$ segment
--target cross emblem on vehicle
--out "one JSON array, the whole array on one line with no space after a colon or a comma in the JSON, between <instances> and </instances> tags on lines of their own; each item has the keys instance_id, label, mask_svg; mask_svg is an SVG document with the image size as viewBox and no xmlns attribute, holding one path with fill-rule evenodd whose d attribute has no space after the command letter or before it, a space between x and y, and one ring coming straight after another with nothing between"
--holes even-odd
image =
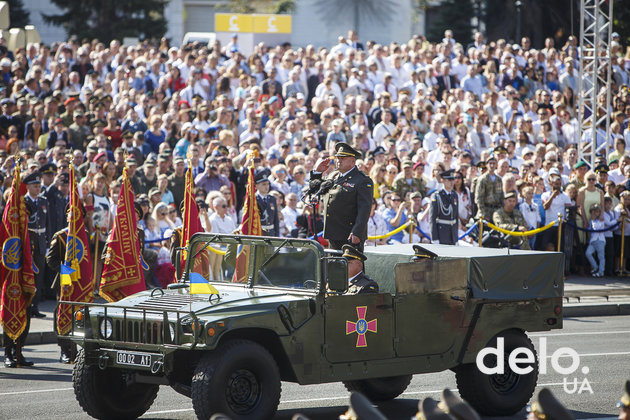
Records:
<instances>
[{"instance_id":1,"label":"cross emblem on vehicle","mask_svg":"<svg viewBox=\"0 0 630 420\"><path fill-rule=\"evenodd\" d=\"M346 321L346 335L357 332L357 336L356 347L367 347L367 342L366 333L368 332L377 333L377 318L370 321L366 321L367 306L358 306L356 307L358 322Z\"/></svg>"}]
</instances>

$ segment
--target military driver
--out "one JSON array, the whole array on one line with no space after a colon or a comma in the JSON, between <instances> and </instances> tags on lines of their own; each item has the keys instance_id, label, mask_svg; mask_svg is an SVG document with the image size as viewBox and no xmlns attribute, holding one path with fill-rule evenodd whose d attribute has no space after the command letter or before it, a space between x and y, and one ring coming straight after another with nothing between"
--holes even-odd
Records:
<instances>
[{"instance_id":1,"label":"military driver","mask_svg":"<svg viewBox=\"0 0 630 420\"><path fill-rule=\"evenodd\" d=\"M342 246L343 256L347 260L349 287L347 293L348 294L378 293L379 289L378 284L364 273L363 268L363 262L368 258L354 247L346 244Z\"/></svg>"}]
</instances>

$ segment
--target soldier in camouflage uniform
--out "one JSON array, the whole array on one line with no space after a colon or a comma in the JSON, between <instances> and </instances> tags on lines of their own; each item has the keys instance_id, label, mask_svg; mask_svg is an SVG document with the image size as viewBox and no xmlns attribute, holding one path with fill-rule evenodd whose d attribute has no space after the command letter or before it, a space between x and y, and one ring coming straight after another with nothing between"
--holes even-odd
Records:
<instances>
[{"instance_id":1,"label":"soldier in camouflage uniform","mask_svg":"<svg viewBox=\"0 0 630 420\"><path fill-rule=\"evenodd\" d=\"M521 212L515 208L518 202L515 192L509 192L505 195L504 204L502 208L494 212L493 217L493 223L498 227L506 230L518 232L523 232L527 231L526 222ZM508 241L513 245L520 245L520 249L530 249L529 244L525 237L513 236L509 236Z\"/></svg>"},{"instance_id":2,"label":"soldier in camouflage uniform","mask_svg":"<svg viewBox=\"0 0 630 420\"><path fill-rule=\"evenodd\" d=\"M478 208L477 218L483 218L489 221L493 219L493 213L501 207L503 202L503 197L502 180L500 176L495 173L497 166L497 161L494 156L490 156L486 161L487 168L487 172L480 176L477 182L475 193L475 202Z\"/></svg>"},{"instance_id":3,"label":"soldier in camouflage uniform","mask_svg":"<svg viewBox=\"0 0 630 420\"><path fill-rule=\"evenodd\" d=\"M426 187L422 179L413 176L413 162L410 160L404 160L402 164L403 171L397 175L393 182L392 190L400 195L404 199L407 193L419 192L424 197L426 191Z\"/></svg>"}]
</instances>

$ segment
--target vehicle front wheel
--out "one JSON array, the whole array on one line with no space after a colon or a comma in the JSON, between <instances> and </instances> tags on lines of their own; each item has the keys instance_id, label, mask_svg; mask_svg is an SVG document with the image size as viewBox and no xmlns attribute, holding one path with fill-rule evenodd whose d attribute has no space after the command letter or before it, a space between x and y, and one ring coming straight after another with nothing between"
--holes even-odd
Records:
<instances>
[{"instance_id":1,"label":"vehicle front wheel","mask_svg":"<svg viewBox=\"0 0 630 420\"><path fill-rule=\"evenodd\" d=\"M525 333L519 330L508 330L495 337L488 343L488 347L497 348L497 337L504 337L503 357L504 361L504 370L502 374L486 375L480 371L475 363L462 365L455 369L457 385L461 396L481 414L488 416L508 416L519 412L531 398L536 386L538 375L538 358L534 346ZM529 374L520 375L512 371L508 362L509 355L515 348L524 347L530 350L534 356L534 362L529 365L533 368ZM484 358L484 364L489 367L496 367L496 356L489 355ZM525 364L519 363L519 368L527 368Z\"/></svg>"},{"instance_id":2,"label":"vehicle front wheel","mask_svg":"<svg viewBox=\"0 0 630 420\"><path fill-rule=\"evenodd\" d=\"M103 370L94 365L86 364L85 350L81 349L76 356L73 372L73 384L75 395L80 405L87 414L97 419L135 419L143 415L151 406L157 395L159 389L159 385L133 383L128 385L124 378L123 373L120 369L108 368Z\"/></svg>"},{"instance_id":3,"label":"vehicle front wheel","mask_svg":"<svg viewBox=\"0 0 630 420\"><path fill-rule=\"evenodd\" d=\"M280 401L281 386L279 370L273 357L267 350L257 343L246 340L232 340L218 348L215 352L204 355L199 362L195 371L192 381L192 400L194 409L198 419L208 419L212 414L223 413L233 420L252 419L269 419L273 417Z\"/></svg>"},{"instance_id":4,"label":"vehicle front wheel","mask_svg":"<svg viewBox=\"0 0 630 420\"><path fill-rule=\"evenodd\" d=\"M343 382L348 392L357 391L363 394L371 401L387 401L395 398L404 392L412 380L412 375L404 375L391 377L369 379L353 381L345 381Z\"/></svg>"}]
</instances>

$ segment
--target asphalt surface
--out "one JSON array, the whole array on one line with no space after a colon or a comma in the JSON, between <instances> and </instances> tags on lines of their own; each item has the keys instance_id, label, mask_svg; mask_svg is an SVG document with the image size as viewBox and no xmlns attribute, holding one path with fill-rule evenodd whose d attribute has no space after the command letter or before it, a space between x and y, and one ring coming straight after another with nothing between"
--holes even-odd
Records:
<instances>
[{"instance_id":1,"label":"asphalt surface","mask_svg":"<svg viewBox=\"0 0 630 420\"><path fill-rule=\"evenodd\" d=\"M542 339L546 339L548 362L559 347L570 347L580 355L580 364L576 374L565 376L553 372L548 363L548 373L539 375L538 385L550 387L560 400L570 408L577 419L616 417L618 412L614 405L620 396L623 382L630 377L630 316L565 318L564 329L545 333L530 334L530 337L538 349ZM87 417L81 409L74 396L71 379L71 366L58 363L58 347L52 344L30 345L25 350L25 357L37 363L33 368L10 369L0 366L0 419L83 419ZM289 419L296 413L302 413L312 419L335 419L347 409L348 393L340 383L304 386L283 382L281 402L276 419ZM445 387L456 388L454 374L449 371L435 374L416 375L406 392L395 400L377 406L389 419L409 419L417 410L417 400L430 396L439 400L440 391ZM191 401L167 387L162 387L155 402L143 419L195 419ZM563 378L567 380L571 389L576 376L581 384L587 379L593 393L586 392L570 394L564 391ZM567 357L558 358L561 366L566 367L571 363ZM523 411L509 419L524 419L527 412ZM588 374L582 374L584 367L588 367Z\"/></svg>"}]
</instances>

